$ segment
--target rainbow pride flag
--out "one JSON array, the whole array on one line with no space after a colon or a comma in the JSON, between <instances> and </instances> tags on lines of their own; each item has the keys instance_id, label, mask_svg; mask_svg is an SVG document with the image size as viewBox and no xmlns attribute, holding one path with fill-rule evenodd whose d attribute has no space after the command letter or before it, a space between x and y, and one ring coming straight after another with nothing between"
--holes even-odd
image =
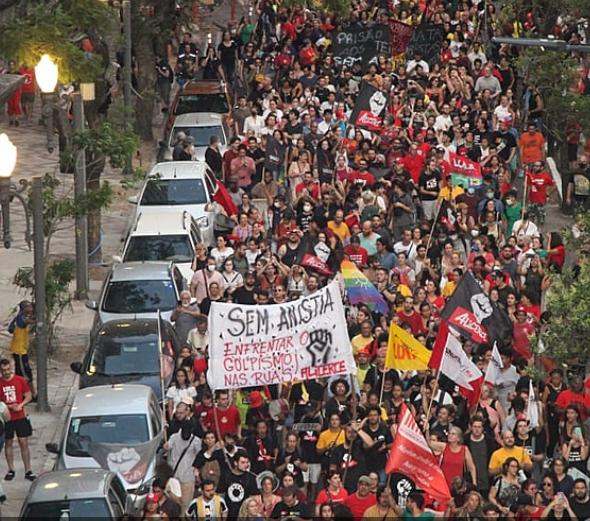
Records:
<instances>
[{"instance_id":1,"label":"rainbow pride flag","mask_svg":"<svg viewBox=\"0 0 590 521\"><path fill-rule=\"evenodd\" d=\"M389 308L383 297L376 288L352 261L344 259L341 264L341 269L349 302L354 305L359 304L364 304L372 310L385 315L389 312Z\"/></svg>"}]
</instances>

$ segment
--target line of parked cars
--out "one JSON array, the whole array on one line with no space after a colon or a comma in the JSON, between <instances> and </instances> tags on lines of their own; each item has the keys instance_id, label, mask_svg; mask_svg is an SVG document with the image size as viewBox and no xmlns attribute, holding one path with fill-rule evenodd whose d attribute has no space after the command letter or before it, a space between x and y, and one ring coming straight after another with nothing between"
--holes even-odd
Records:
<instances>
[{"instance_id":1,"label":"line of parked cars","mask_svg":"<svg viewBox=\"0 0 590 521\"><path fill-rule=\"evenodd\" d=\"M140 507L151 486L158 453L147 465L140 477L129 470L130 462L120 458L108 460L109 470L101 469L93 456L96 445L129 449L162 438L165 422L162 404L163 394L174 374L175 359L182 346L169 320L192 276L191 269L196 243L213 243L214 214L213 195L217 187L216 179L204 161L204 151L212 134L218 135L225 146L229 141L231 124L231 102L222 82L189 82L174 100L166 127L166 139L159 152L160 161L149 172L138 194L128 198L134 206L130 228L97 299L85 304L96 312L84 360L71 363L71 369L80 375L79 386L58 443L49 443L46 450L57 455L54 470L39 476L32 486L21 510L20 519L25 520L42 517L49 520L98 517L113 520ZM193 137L198 150L196 161L170 162L174 136L181 130Z\"/></svg>"}]
</instances>

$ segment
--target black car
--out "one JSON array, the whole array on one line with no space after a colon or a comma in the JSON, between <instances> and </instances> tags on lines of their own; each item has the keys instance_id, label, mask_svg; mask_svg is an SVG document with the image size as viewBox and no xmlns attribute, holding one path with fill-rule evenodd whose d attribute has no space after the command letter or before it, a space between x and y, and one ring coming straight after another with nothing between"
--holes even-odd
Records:
<instances>
[{"instance_id":1,"label":"black car","mask_svg":"<svg viewBox=\"0 0 590 521\"><path fill-rule=\"evenodd\" d=\"M174 374L175 359L182 347L173 327L169 322L161 320L162 351L158 350L158 319L123 319L108 322L102 325L91 339L88 351L83 362L73 362L70 366L72 370L80 375L80 388L122 383L129 383L145 385L152 388L160 401L162 397L162 389L160 365L162 362L165 388L166 390Z\"/></svg>"}]
</instances>

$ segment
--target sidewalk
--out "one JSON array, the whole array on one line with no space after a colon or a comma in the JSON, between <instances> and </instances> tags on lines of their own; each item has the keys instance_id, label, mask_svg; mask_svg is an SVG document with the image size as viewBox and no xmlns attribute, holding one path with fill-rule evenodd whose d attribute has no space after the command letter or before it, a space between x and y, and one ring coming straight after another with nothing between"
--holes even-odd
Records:
<instances>
[{"instance_id":1,"label":"sidewalk","mask_svg":"<svg viewBox=\"0 0 590 521\"><path fill-rule=\"evenodd\" d=\"M66 310L59 325L60 346L57 353L48 359L48 396L51 412L46 414L37 413L34 403L26 407L33 427L33 435L29 440L32 470L37 474L53 469L54 457L45 450L45 443L60 440L65 419L74 395L78 388L77 375L68 368L72 361L82 360L88 341L88 334L94 318L94 312L86 308L83 302L74 301L71 310ZM33 252L29 251L24 240L25 224L24 210L15 199L10 205L11 229L13 241L10 249L5 249L0 241L0 357L12 358L9 353L10 337L7 327L20 300L25 298L12 283L15 273L19 267L33 267ZM11 127L5 122L0 125L0 133L6 133L18 149L17 165L12 177L16 185L21 178L31 181L34 176L56 171L58 152L47 153L45 128L37 124L40 108L38 99L31 126L22 124L18 127ZM109 180L115 192L114 204L102 213L102 222L104 238L102 250L105 263L119 250L122 239L127 230L132 208L126 201L127 194L120 184L121 174L106 169L102 177ZM16 477L12 482L1 481L8 500L1 508L1 518L17 517L31 484L25 477L19 447L15 439L15 467ZM50 254L74 256L74 227L71 221L52 238ZM73 189L73 175L57 173L64 193L70 193ZM102 285L102 280L90 280L90 298L96 298ZM0 480L8 470L3 452L0 456ZM144 154L143 164L149 163L152 158ZM108 270L93 270L100 275Z\"/></svg>"}]
</instances>

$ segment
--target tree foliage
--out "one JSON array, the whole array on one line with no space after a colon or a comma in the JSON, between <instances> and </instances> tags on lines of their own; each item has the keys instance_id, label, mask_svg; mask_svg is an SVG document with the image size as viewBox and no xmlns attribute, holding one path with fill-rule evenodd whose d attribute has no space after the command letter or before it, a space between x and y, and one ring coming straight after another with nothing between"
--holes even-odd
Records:
<instances>
[{"instance_id":1,"label":"tree foliage","mask_svg":"<svg viewBox=\"0 0 590 521\"><path fill-rule=\"evenodd\" d=\"M99 28L104 31L112 27L114 12L103 3L95 0L63 0L58 3L41 0L34 2L25 2L20 14L0 25L0 46L4 55L15 58L19 63L24 62L35 66L43 54L49 54L59 67L59 79L64 83L79 81L93 81L102 75L105 65L98 54L85 53L79 44L85 35L92 36Z\"/></svg>"},{"instance_id":2,"label":"tree foliage","mask_svg":"<svg viewBox=\"0 0 590 521\"><path fill-rule=\"evenodd\" d=\"M566 139L566 129L569 121L575 121L580 124L585 135L590 135L590 96L584 96L577 93L578 69L578 62L575 58L563 52L555 51L547 51L539 47L522 48L516 65L525 81L533 85L541 92L546 113L545 124L563 150Z\"/></svg>"},{"instance_id":3,"label":"tree foliage","mask_svg":"<svg viewBox=\"0 0 590 521\"><path fill-rule=\"evenodd\" d=\"M565 241L569 251L583 253L574 267L552 276L552 284L547 293L546 300L546 305L550 315L546 330L542 337L545 346L559 364L569 367L578 365L586 366L590 360L590 351L587 343L590 338L590 267L589 256L586 251L590 252L590 211L578 217L576 228L580 231L574 235L569 229L564 232Z\"/></svg>"}]
</instances>

